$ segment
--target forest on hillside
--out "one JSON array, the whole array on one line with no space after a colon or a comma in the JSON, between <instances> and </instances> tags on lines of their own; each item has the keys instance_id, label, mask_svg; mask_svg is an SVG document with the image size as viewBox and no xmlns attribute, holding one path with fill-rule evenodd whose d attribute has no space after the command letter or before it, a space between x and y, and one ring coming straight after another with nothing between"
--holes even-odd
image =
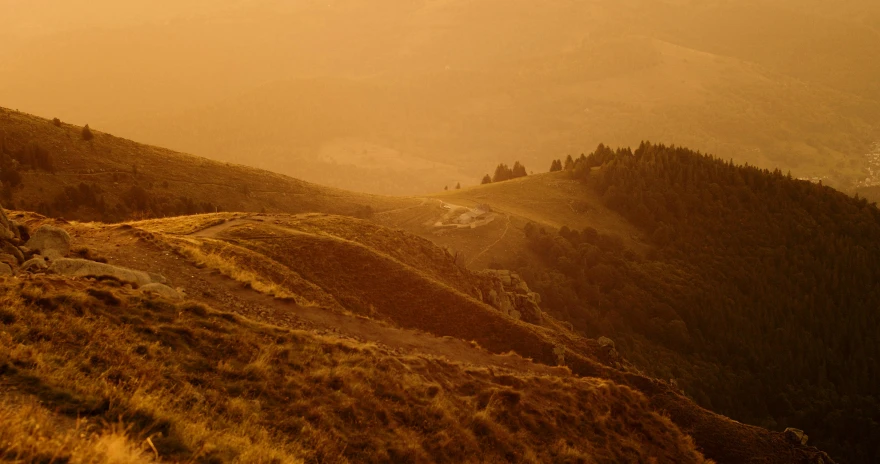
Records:
<instances>
[{"instance_id":1,"label":"forest on hillside","mask_svg":"<svg viewBox=\"0 0 880 464\"><path fill-rule=\"evenodd\" d=\"M611 335L625 355L651 374L673 380L702 405L739 420L781 431L788 426L804 429L814 443L844 463L880 462L880 340L880 267L880 210L864 199L850 197L826 186L793 179L789 175L736 164L682 148L643 143L636 151L603 147L567 166L567 172L597 191L604 203L643 230L654 246L644 257L625 248L621 237L602 235L594 229L549 231L530 224L526 229L530 246L541 258L541 264L521 262L516 266L551 309L591 336Z\"/></svg>"}]
</instances>

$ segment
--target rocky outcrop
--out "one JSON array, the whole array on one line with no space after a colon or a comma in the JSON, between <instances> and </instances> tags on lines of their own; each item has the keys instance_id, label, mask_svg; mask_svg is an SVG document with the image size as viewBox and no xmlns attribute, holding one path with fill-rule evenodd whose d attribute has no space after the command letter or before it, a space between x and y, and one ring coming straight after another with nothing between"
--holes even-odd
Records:
<instances>
[{"instance_id":1,"label":"rocky outcrop","mask_svg":"<svg viewBox=\"0 0 880 464\"><path fill-rule=\"evenodd\" d=\"M802 430L794 428L786 428L784 432L783 432L786 439L790 442L794 444L807 445L808 439L808 435Z\"/></svg>"},{"instance_id":2,"label":"rocky outcrop","mask_svg":"<svg viewBox=\"0 0 880 464\"><path fill-rule=\"evenodd\" d=\"M51 259L63 258L70 252L70 236L65 230L57 227L47 225L43 225L37 229L35 233L30 238L25 245L29 249L37 252L42 255Z\"/></svg>"},{"instance_id":3,"label":"rocky outcrop","mask_svg":"<svg viewBox=\"0 0 880 464\"><path fill-rule=\"evenodd\" d=\"M540 324L543 320L543 314L540 308L541 299L539 294L531 291L525 282L517 273L506 270L484 270L476 274L480 281L480 287L476 292L482 301L498 309L511 318L535 324Z\"/></svg>"},{"instance_id":4,"label":"rocky outcrop","mask_svg":"<svg viewBox=\"0 0 880 464\"><path fill-rule=\"evenodd\" d=\"M52 261L47 271L62 275L80 277L99 277L112 278L124 282L133 283L139 286L145 285L153 283L153 280L149 274L145 272L117 266L81 259L61 258Z\"/></svg>"},{"instance_id":5,"label":"rocky outcrop","mask_svg":"<svg viewBox=\"0 0 880 464\"><path fill-rule=\"evenodd\" d=\"M183 298L179 291L161 283L150 283L140 287L140 290L144 293L151 293L172 300L179 300Z\"/></svg>"}]
</instances>

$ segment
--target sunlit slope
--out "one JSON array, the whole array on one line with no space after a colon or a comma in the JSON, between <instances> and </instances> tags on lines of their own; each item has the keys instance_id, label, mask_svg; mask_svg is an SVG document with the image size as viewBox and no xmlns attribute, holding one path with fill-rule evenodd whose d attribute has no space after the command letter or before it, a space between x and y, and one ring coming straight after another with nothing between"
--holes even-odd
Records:
<instances>
[{"instance_id":1,"label":"sunlit slope","mask_svg":"<svg viewBox=\"0 0 880 464\"><path fill-rule=\"evenodd\" d=\"M41 396L46 390L32 388L35 377L56 390L78 393L83 403L52 395L49 410L79 412L80 405L101 418L105 409L91 407L106 398L112 406L106 413L136 420L130 442L142 443L141 432L158 421L164 438L153 437L161 458L179 461L199 452L249 456L269 449L310 460L342 455L351 462L399 460L394 456L429 456L416 462L458 462L503 451L504 459L528 463L532 429L511 419L536 412L535 462L557 462L588 445L594 433L603 436L612 463L645 450L662 461L665 451L655 450L653 413L667 415L678 429L694 437L697 449L716 462L747 462L758 457L771 464L826 456L814 448L790 444L781 434L741 424L697 407L673 386L635 374L616 353L557 324L525 324L487 308L458 287L477 284L477 276L453 265L450 256L421 239L351 218L228 213L141 221L121 225L69 224L20 213L11 217L34 228L48 222L67 228L78 246L115 264L161 274L190 299L233 316L186 303L158 302L112 281L68 280L60 276L32 279L9 292L29 295L24 308L3 319L8 334L32 349L15 351L11 357L43 352L41 360L53 359L81 373L68 377L53 364L12 364L26 379L21 393ZM640 436L619 447L612 437L629 429L616 421L631 415L598 397L568 397L568 386L578 382L618 389L628 395ZM33 329L56 325L110 334L107 342L74 349L67 336L41 336ZM126 383L108 391L102 382L147 375L154 382L131 395ZM441 435L457 442L465 458L431 451ZM527 389L531 377L564 398L544 404L541 393ZM566 447L558 448L561 430L545 443L546 431L571 425L573 435ZM426 422L412 407L431 412L434 404L447 413ZM688 462L686 439L678 451L668 451L671 462ZM325 301L303 292L304 281L333 299ZM396 432L363 435L364 425L405 432L405 439ZM207 436L198 432L206 424L218 424L223 433ZM173 397L167 387L183 380L192 385ZM117 368L106 376L102 359L113 354ZM676 429L661 421L656 428L673 437ZM370 302L376 309L368 314L352 301ZM565 368L552 367L560 361L555 352L563 345ZM247 442L239 437L253 431L261 435ZM470 447L470 429L480 444ZM472 421L458 409L478 415ZM453 366L464 364L462 378ZM510 436L520 445L507 446ZM589 451L593 458L607 451ZM382 284L393 277L396 286Z\"/></svg>"},{"instance_id":2,"label":"sunlit slope","mask_svg":"<svg viewBox=\"0 0 880 464\"><path fill-rule=\"evenodd\" d=\"M320 186L282 175L241 165L224 163L122 139L93 128L94 139L84 140L81 127L63 123L58 127L49 120L0 108L0 155L9 170L23 154L42 149L51 160L52 169L17 166L22 179L17 186L7 180L6 204L55 216L77 219L122 220L132 218L223 211L330 212L338 214L369 215L371 210L391 209L411 204L407 200L361 194Z\"/></svg>"},{"instance_id":3,"label":"sunlit slope","mask_svg":"<svg viewBox=\"0 0 880 464\"><path fill-rule=\"evenodd\" d=\"M608 209L594 192L570 177L567 172L538 174L508 181L448 191L423 199L421 205L387 211L375 215L373 221L392 227L399 227L460 253L464 262L472 269L483 269L492 264L509 265L520 259L532 260L523 230L526 224L534 223L553 230L566 226L580 230L591 227L600 232L619 236L628 247L638 252L645 252L650 248L640 231L620 215ZM493 211L494 219L487 224L472 228L440 228L436 224L455 207L474 208L480 205L487 205Z\"/></svg>"},{"instance_id":4,"label":"sunlit slope","mask_svg":"<svg viewBox=\"0 0 880 464\"><path fill-rule=\"evenodd\" d=\"M26 281L0 278L1 314L4 330L0 337L0 379L6 387L0 397L0 454L27 462L115 463L172 462L470 462L500 461L543 462L604 458L611 461L707 462L684 433L635 390L607 381L474 366L422 353L406 353L341 335L321 335L314 329L262 323L198 301L173 302L144 295L111 282L77 281L42 276Z\"/></svg>"}]
</instances>

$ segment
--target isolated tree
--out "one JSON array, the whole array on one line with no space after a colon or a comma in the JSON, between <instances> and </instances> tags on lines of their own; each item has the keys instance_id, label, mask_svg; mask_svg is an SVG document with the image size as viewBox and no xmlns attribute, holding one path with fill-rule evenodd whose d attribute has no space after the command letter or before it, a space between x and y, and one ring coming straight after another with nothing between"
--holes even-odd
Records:
<instances>
[{"instance_id":1,"label":"isolated tree","mask_svg":"<svg viewBox=\"0 0 880 464\"><path fill-rule=\"evenodd\" d=\"M461 188L461 187L460 183L457 183L455 188L456 190L460 190Z\"/></svg>"},{"instance_id":2,"label":"isolated tree","mask_svg":"<svg viewBox=\"0 0 880 464\"><path fill-rule=\"evenodd\" d=\"M551 164L550 168L550 172L554 172L561 171L562 169L562 165L561 161L557 159L552 161Z\"/></svg>"},{"instance_id":3,"label":"isolated tree","mask_svg":"<svg viewBox=\"0 0 880 464\"><path fill-rule=\"evenodd\" d=\"M449 190L448 185L446 186L444 186L444 190L447 191Z\"/></svg>"},{"instance_id":4,"label":"isolated tree","mask_svg":"<svg viewBox=\"0 0 880 464\"><path fill-rule=\"evenodd\" d=\"M490 175L488 174L486 174L483 178L481 182L483 185L492 183L492 179Z\"/></svg>"},{"instance_id":5,"label":"isolated tree","mask_svg":"<svg viewBox=\"0 0 880 464\"><path fill-rule=\"evenodd\" d=\"M58 117L52 119L54 120L52 121L55 126L60 127L62 126L62 122Z\"/></svg>"},{"instance_id":6,"label":"isolated tree","mask_svg":"<svg viewBox=\"0 0 880 464\"><path fill-rule=\"evenodd\" d=\"M516 161L512 170L512 174L511 178L515 178L524 177L528 175L526 168L518 161Z\"/></svg>"},{"instance_id":7,"label":"isolated tree","mask_svg":"<svg viewBox=\"0 0 880 464\"><path fill-rule=\"evenodd\" d=\"M82 132L82 136L83 140L87 141L91 141L94 137L94 136L90 129L88 124L87 124L83 127Z\"/></svg>"}]
</instances>

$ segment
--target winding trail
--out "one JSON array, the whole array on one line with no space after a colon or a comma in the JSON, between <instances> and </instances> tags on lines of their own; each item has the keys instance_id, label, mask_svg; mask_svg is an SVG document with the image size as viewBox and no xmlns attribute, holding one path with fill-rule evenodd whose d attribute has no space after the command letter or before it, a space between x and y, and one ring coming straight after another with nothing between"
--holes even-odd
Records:
<instances>
[{"instance_id":1,"label":"winding trail","mask_svg":"<svg viewBox=\"0 0 880 464\"><path fill-rule=\"evenodd\" d=\"M112 264L163 274L175 286L181 287L189 299L202 302L219 309L236 312L250 319L287 328L315 331L319 334L329 334L382 345L401 352L434 356L457 362L547 375L562 376L572 375L568 370L533 362L516 354L497 355L475 346L469 342L451 337L439 337L422 331L395 327L383 322L356 315L346 314L315 306L303 306L260 293L231 278L209 268L199 269L195 264L176 254L159 241L147 241L136 237L137 229L129 230L108 227L97 229L81 228L75 232L77 246L86 246L109 258ZM243 217L199 231L186 236L221 240L222 231L244 223L261 223L249 217Z\"/></svg>"},{"instance_id":2,"label":"winding trail","mask_svg":"<svg viewBox=\"0 0 880 464\"><path fill-rule=\"evenodd\" d=\"M469 266L475 262L479 258L500 243L506 236L510 228L511 224L510 215L506 213L506 223L504 231L501 235L496 241L489 245L476 255L472 259L468 261L467 266Z\"/></svg>"}]
</instances>

